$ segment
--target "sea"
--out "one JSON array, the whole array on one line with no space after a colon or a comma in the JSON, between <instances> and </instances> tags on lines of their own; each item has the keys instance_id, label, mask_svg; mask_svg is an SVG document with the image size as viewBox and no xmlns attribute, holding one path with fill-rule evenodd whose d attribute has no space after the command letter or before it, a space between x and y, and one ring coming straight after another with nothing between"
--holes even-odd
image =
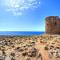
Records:
<instances>
[{"instance_id":1,"label":"sea","mask_svg":"<svg viewBox=\"0 0 60 60\"><path fill-rule=\"evenodd\" d=\"M28 36L29 34L29 36L36 35L41 35L45 33L46 32L36 31L0 31L0 35L5 35L9 36L7 35L12 36L16 36L16 35L20 36L20 35L24 36Z\"/></svg>"}]
</instances>

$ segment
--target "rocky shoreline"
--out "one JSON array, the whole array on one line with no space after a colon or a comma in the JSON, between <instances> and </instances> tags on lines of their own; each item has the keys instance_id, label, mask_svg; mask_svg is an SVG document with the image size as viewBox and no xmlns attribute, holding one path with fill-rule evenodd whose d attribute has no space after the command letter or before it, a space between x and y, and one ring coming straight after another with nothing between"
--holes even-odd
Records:
<instances>
[{"instance_id":1,"label":"rocky shoreline","mask_svg":"<svg viewBox=\"0 0 60 60\"><path fill-rule=\"evenodd\" d=\"M45 35L35 36L0 36L0 60L60 60L60 35L55 35L43 34Z\"/></svg>"}]
</instances>

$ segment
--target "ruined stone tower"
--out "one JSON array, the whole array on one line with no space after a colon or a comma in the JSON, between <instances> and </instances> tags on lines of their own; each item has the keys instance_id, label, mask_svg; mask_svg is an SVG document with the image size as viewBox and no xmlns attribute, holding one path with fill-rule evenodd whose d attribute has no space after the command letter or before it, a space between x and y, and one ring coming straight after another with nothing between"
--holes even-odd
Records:
<instances>
[{"instance_id":1,"label":"ruined stone tower","mask_svg":"<svg viewBox=\"0 0 60 60\"><path fill-rule=\"evenodd\" d=\"M50 17L46 17L46 28L45 26L46 29L46 33L53 34L60 34L60 18L57 16L48 16Z\"/></svg>"}]
</instances>

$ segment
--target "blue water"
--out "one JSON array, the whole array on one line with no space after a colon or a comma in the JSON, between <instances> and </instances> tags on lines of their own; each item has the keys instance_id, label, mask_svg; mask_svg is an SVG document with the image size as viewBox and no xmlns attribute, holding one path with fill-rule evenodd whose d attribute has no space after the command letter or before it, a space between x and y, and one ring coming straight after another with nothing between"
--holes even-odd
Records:
<instances>
[{"instance_id":1,"label":"blue water","mask_svg":"<svg viewBox=\"0 0 60 60\"><path fill-rule=\"evenodd\" d=\"M13 36L18 35L28 35L26 36L31 35L39 35L44 34L44 32L40 32L28 31L0 31L0 35L15 35Z\"/></svg>"}]
</instances>

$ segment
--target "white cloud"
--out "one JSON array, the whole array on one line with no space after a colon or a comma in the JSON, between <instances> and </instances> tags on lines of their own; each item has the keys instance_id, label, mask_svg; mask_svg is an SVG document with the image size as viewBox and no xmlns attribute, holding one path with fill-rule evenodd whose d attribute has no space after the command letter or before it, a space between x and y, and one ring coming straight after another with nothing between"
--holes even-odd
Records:
<instances>
[{"instance_id":1,"label":"white cloud","mask_svg":"<svg viewBox=\"0 0 60 60\"><path fill-rule=\"evenodd\" d=\"M18 15L16 16L21 16L22 14L22 12L12 12L14 16Z\"/></svg>"},{"instance_id":2,"label":"white cloud","mask_svg":"<svg viewBox=\"0 0 60 60\"><path fill-rule=\"evenodd\" d=\"M31 9L38 8L38 6L40 3L40 1L36 0L5 0L2 2L5 6L8 12L10 11L11 12L16 15L22 15L23 11L25 11ZM5 3L3 3L3 2L4 2Z\"/></svg>"}]
</instances>

